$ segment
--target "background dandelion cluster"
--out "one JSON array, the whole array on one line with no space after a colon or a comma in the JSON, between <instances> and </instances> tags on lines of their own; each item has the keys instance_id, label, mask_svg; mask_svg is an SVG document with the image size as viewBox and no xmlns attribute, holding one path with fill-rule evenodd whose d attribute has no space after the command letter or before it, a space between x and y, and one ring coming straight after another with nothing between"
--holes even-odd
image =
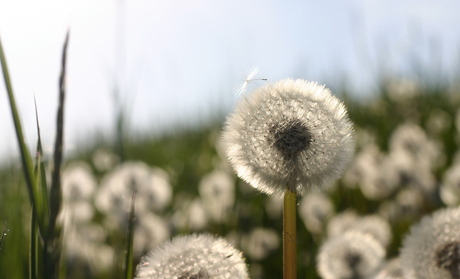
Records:
<instances>
[{"instance_id":1,"label":"background dandelion cluster","mask_svg":"<svg viewBox=\"0 0 460 279\"><path fill-rule=\"evenodd\" d=\"M214 124L197 129L182 128L180 132L151 137L133 137L125 139L123 157L118 152L116 146L101 140L88 148L78 150L65 164L62 177L63 207L60 219L65 226L63 241L63 263L66 278L116 278L121 273L132 190L137 191L134 239L134 259L139 264L142 255L174 236L204 232L222 236L245 254L251 278L280 278L282 273L281 229L282 225L282 198L263 195L236 177L225 156L221 140L221 134L224 117L216 117ZM378 96L365 102L355 100L337 92L348 108L349 115L354 124L357 147L355 158L343 177L325 193L308 193L299 200L298 229L298 278L402 278L404 268L399 257L405 238L422 218L445 207L457 208L460 204L460 88L450 84L431 86L420 82L391 80L382 82ZM0 253L0 274L13 278L27 278L30 209L19 163L3 165L0 171L0 222L6 224L8 231L2 242Z\"/></svg>"}]
</instances>

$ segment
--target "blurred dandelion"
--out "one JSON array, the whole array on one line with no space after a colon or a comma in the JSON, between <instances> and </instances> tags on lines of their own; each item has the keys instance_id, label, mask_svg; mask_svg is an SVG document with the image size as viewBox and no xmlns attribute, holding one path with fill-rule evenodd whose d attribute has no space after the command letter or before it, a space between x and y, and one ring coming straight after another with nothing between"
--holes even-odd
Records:
<instances>
[{"instance_id":1,"label":"blurred dandelion","mask_svg":"<svg viewBox=\"0 0 460 279\"><path fill-rule=\"evenodd\" d=\"M198 198L192 200L184 198L178 198L180 206L175 211L171 219L172 224L176 229L181 230L186 230L199 231L205 228L208 223L208 217L202 201Z\"/></svg>"},{"instance_id":2,"label":"blurred dandelion","mask_svg":"<svg viewBox=\"0 0 460 279\"><path fill-rule=\"evenodd\" d=\"M172 191L168 175L164 170L157 168L152 168L142 162L125 162L114 169L103 177L99 190L95 199L95 203L97 207L101 212L109 215L113 214L123 216L129 211L130 205L130 199L133 191L137 190L136 207L136 213L141 213L152 210L161 210L170 203L172 196Z\"/></svg>"},{"instance_id":3,"label":"blurred dandelion","mask_svg":"<svg viewBox=\"0 0 460 279\"><path fill-rule=\"evenodd\" d=\"M214 237L206 234L207 235L193 235L175 238L169 242L164 243L143 257L136 270L136 278L155 279L173 278L188 279L208 278L211 279L242 279L249 278L247 272L247 267L241 253L223 239Z\"/></svg>"},{"instance_id":4,"label":"blurred dandelion","mask_svg":"<svg viewBox=\"0 0 460 279\"><path fill-rule=\"evenodd\" d=\"M420 222L412 227L409 234L404 239L400 256L402 263L405 278L410 279L416 279L420 278L429 279L456 279L460 278L460 207L439 210L429 216L425 216Z\"/></svg>"},{"instance_id":5,"label":"blurred dandelion","mask_svg":"<svg viewBox=\"0 0 460 279\"><path fill-rule=\"evenodd\" d=\"M367 215L363 217L359 217L353 211L348 211L335 216L331 220L328 226L328 233L329 237L333 237L338 236L346 232L357 232L365 234L371 236L376 240L383 246L388 246L392 239L392 234L391 229L389 223L385 219L378 215Z\"/></svg>"},{"instance_id":6,"label":"blurred dandelion","mask_svg":"<svg viewBox=\"0 0 460 279\"><path fill-rule=\"evenodd\" d=\"M358 219L354 225L349 229L351 230L359 232L370 235L376 239L381 244L385 247L389 245L392 239L392 233L390 225L385 219L378 215L368 215Z\"/></svg>"},{"instance_id":7,"label":"blurred dandelion","mask_svg":"<svg viewBox=\"0 0 460 279\"><path fill-rule=\"evenodd\" d=\"M422 214L423 200L423 196L420 190L415 188L405 188L400 190L396 196L395 199L386 201L380 205L379 211L379 215L391 222L398 220L405 220L412 221L418 218Z\"/></svg>"},{"instance_id":8,"label":"blurred dandelion","mask_svg":"<svg viewBox=\"0 0 460 279\"><path fill-rule=\"evenodd\" d=\"M364 147L355 157L352 162L350 166L345 173L343 177L343 182L347 188L354 189L358 187L363 181L367 180L374 175L381 153L377 145L373 144L369 144Z\"/></svg>"},{"instance_id":9,"label":"blurred dandelion","mask_svg":"<svg viewBox=\"0 0 460 279\"><path fill-rule=\"evenodd\" d=\"M307 229L312 233L318 234L323 232L326 226L328 219L333 215L334 211L334 206L330 200L327 196L321 193L310 193L305 195L300 202L299 214L303 221Z\"/></svg>"},{"instance_id":10,"label":"blurred dandelion","mask_svg":"<svg viewBox=\"0 0 460 279\"><path fill-rule=\"evenodd\" d=\"M136 217L137 219L134 229L134 251L135 255L140 256L162 243L170 237L170 231L168 223L161 217L156 215L153 213L144 213Z\"/></svg>"},{"instance_id":11,"label":"blurred dandelion","mask_svg":"<svg viewBox=\"0 0 460 279\"><path fill-rule=\"evenodd\" d=\"M265 210L270 218L275 219L279 219L283 211L283 199L277 196L268 196L265 200Z\"/></svg>"},{"instance_id":12,"label":"blurred dandelion","mask_svg":"<svg viewBox=\"0 0 460 279\"><path fill-rule=\"evenodd\" d=\"M62 176L62 183L63 199L65 203L76 201L85 200L90 200L95 191L97 182L91 170L91 168L86 162L80 161L73 162L64 169Z\"/></svg>"},{"instance_id":13,"label":"blurred dandelion","mask_svg":"<svg viewBox=\"0 0 460 279\"><path fill-rule=\"evenodd\" d=\"M391 100L397 103L404 103L413 99L420 94L421 90L421 85L417 81L406 79L391 79L386 84L386 89Z\"/></svg>"},{"instance_id":14,"label":"blurred dandelion","mask_svg":"<svg viewBox=\"0 0 460 279\"><path fill-rule=\"evenodd\" d=\"M221 223L228 219L232 211L235 199L235 187L234 178L227 172L219 170L215 170L201 179L199 186L199 192L203 202L204 207L211 220Z\"/></svg>"},{"instance_id":15,"label":"blurred dandelion","mask_svg":"<svg viewBox=\"0 0 460 279\"><path fill-rule=\"evenodd\" d=\"M401 260L399 258L395 258L386 262L382 269L371 279L404 279L403 274L403 269L401 264Z\"/></svg>"},{"instance_id":16,"label":"blurred dandelion","mask_svg":"<svg viewBox=\"0 0 460 279\"><path fill-rule=\"evenodd\" d=\"M367 234L356 232L348 232L339 236L333 238L329 238L322 246L318 255L317 264L318 272L323 279L343 279L368 278L377 272L384 261L385 251L381 244L371 236Z\"/></svg>"},{"instance_id":17,"label":"blurred dandelion","mask_svg":"<svg viewBox=\"0 0 460 279\"><path fill-rule=\"evenodd\" d=\"M390 149L391 152L402 152L408 155L417 165L424 164L431 168L433 163L434 163L440 159L442 155L441 149L439 145L428 137L425 131L420 126L409 123L405 123L398 126L392 134L389 141Z\"/></svg>"},{"instance_id":18,"label":"blurred dandelion","mask_svg":"<svg viewBox=\"0 0 460 279\"><path fill-rule=\"evenodd\" d=\"M348 210L344 212L337 214L331 218L328 224L327 230L327 234L329 238L332 238L340 235L354 226L359 218L357 214L353 211Z\"/></svg>"},{"instance_id":19,"label":"blurred dandelion","mask_svg":"<svg viewBox=\"0 0 460 279\"><path fill-rule=\"evenodd\" d=\"M67 272L70 273L79 272L77 273L85 272L82 276L92 277L86 273L95 274L112 269L115 261L115 252L113 248L105 243L107 236L107 232L99 224L87 223L71 229L73 230L66 230L65 237L63 238L64 244L64 251L69 268Z\"/></svg>"},{"instance_id":20,"label":"blurred dandelion","mask_svg":"<svg viewBox=\"0 0 460 279\"><path fill-rule=\"evenodd\" d=\"M376 162L376 164L372 166L373 168L371 172L369 172L367 176L364 176L360 183L360 188L362 192L365 197L371 200L381 200L390 196L397 188L400 184L399 175L397 168L394 163L392 159L388 156L382 155Z\"/></svg>"},{"instance_id":21,"label":"blurred dandelion","mask_svg":"<svg viewBox=\"0 0 460 279\"><path fill-rule=\"evenodd\" d=\"M243 250L247 254L249 258L256 260L261 260L268 256L268 255L279 247L279 239L278 235L274 230L270 229L260 228L256 228L247 236L242 240L242 244Z\"/></svg>"},{"instance_id":22,"label":"blurred dandelion","mask_svg":"<svg viewBox=\"0 0 460 279\"><path fill-rule=\"evenodd\" d=\"M443 182L441 186L440 192L440 196L442 200L446 205L453 206L460 204L460 163L456 163L447 169L443 177Z\"/></svg>"},{"instance_id":23,"label":"blurred dandelion","mask_svg":"<svg viewBox=\"0 0 460 279\"><path fill-rule=\"evenodd\" d=\"M74 225L80 225L88 222L94 217L94 209L92 202L97 183L90 167L86 162L80 161L75 161L67 166L64 170L62 176L62 188L63 202L61 211L58 218L63 222L66 229Z\"/></svg>"},{"instance_id":24,"label":"blurred dandelion","mask_svg":"<svg viewBox=\"0 0 460 279\"><path fill-rule=\"evenodd\" d=\"M111 169L118 163L119 159L115 154L105 149L100 148L96 150L95 151L92 156L92 162L96 169L101 172L109 171Z\"/></svg>"},{"instance_id":25,"label":"blurred dandelion","mask_svg":"<svg viewBox=\"0 0 460 279\"><path fill-rule=\"evenodd\" d=\"M313 189L321 189L331 185L342 173L351 159L354 151L354 145L351 133L352 129L345 107L328 89L315 83L302 80L287 79L258 88L249 96L245 98L237 106L234 112L227 120L223 133L223 137L229 159L238 176L259 190L268 194L275 193L281 195L288 189L300 196Z\"/></svg>"}]
</instances>

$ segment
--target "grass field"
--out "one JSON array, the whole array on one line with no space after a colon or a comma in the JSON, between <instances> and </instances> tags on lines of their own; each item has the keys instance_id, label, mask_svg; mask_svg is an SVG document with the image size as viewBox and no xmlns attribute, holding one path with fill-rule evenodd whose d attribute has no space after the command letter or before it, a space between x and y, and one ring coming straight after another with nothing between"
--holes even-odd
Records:
<instances>
[{"instance_id":1,"label":"grass field","mask_svg":"<svg viewBox=\"0 0 460 279\"><path fill-rule=\"evenodd\" d=\"M128 137L123 140L123 157L118 152L117 146L106 142L96 142L90 147L81 148L62 165L62 208L57 223L63 224L62 243L63 249L59 268L62 278L123 278L132 189L137 190L134 225L133 262L135 266L146 252L174 236L206 232L224 237L242 251L246 259L251 278L282 278L282 199L261 194L237 178L230 167L220 144L221 132L224 118L204 127L182 128L164 135ZM416 82L397 81L382 83L379 94L372 100L360 102L346 95L340 96L345 102L355 129L356 154L353 162L342 178L328 192L307 194L299 200L297 221L298 225L298 278L320 278L317 269L320 247L335 236L349 230L361 230L377 239L385 252L378 269L384 268L387 261L399 256L403 240L412 225L422 218L442 208L460 206L460 152L460 91L449 85L432 87ZM19 157L16 163L3 167L0 171L0 229L4 227L0 253L0 273L2 278L30 278L31 207ZM50 165L52 159L44 157L44 166Z\"/></svg>"}]
</instances>

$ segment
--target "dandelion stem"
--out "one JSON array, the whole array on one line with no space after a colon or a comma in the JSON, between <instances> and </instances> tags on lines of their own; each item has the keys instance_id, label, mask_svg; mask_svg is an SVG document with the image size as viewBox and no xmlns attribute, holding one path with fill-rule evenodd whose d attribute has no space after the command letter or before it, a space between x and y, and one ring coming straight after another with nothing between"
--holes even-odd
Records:
<instances>
[{"instance_id":1,"label":"dandelion stem","mask_svg":"<svg viewBox=\"0 0 460 279\"><path fill-rule=\"evenodd\" d=\"M286 190L284 197L283 225L283 279L296 279L296 194L290 190Z\"/></svg>"}]
</instances>

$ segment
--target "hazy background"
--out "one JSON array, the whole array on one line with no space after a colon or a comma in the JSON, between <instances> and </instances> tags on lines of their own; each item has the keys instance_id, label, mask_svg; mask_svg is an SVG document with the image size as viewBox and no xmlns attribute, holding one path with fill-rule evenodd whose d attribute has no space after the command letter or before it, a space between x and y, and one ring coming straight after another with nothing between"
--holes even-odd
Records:
<instances>
[{"instance_id":1,"label":"hazy background","mask_svg":"<svg viewBox=\"0 0 460 279\"><path fill-rule=\"evenodd\" d=\"M404 79L416 79L418 71L434 79L455 79L459 72L460 20L460 2L454 0L434 1L413 0L409 1L336 0L326 1L213 1L209 0L135 1L84 0L74 1L14 1L0 0L0 36L5 50L24 127L30 146L34 148L36 136L34 104L34 95L37 100L40 122L45 146L53 146L61 52L66 30L71 29L69 49L65 128L67 149L75 148L83 140L90 140L98 133L103 133L109 137L114 135L116 105L114 92L118 92L124 107L128 112L128 131L132 133L161 131L166 128L174 129L174 123L193 123L204 120L218 110L230 110L237 99L236 92L253 66L259 66L259 76L272 81L288 77L316 80L338 91L344 85L348 86L356 97L371 97L377 81L386 75ZM17 145L3 80L0 83L0 161L17 154ZM260 81L249 84L249 89L264 83Z\"/></svg>"}]
</instances>

